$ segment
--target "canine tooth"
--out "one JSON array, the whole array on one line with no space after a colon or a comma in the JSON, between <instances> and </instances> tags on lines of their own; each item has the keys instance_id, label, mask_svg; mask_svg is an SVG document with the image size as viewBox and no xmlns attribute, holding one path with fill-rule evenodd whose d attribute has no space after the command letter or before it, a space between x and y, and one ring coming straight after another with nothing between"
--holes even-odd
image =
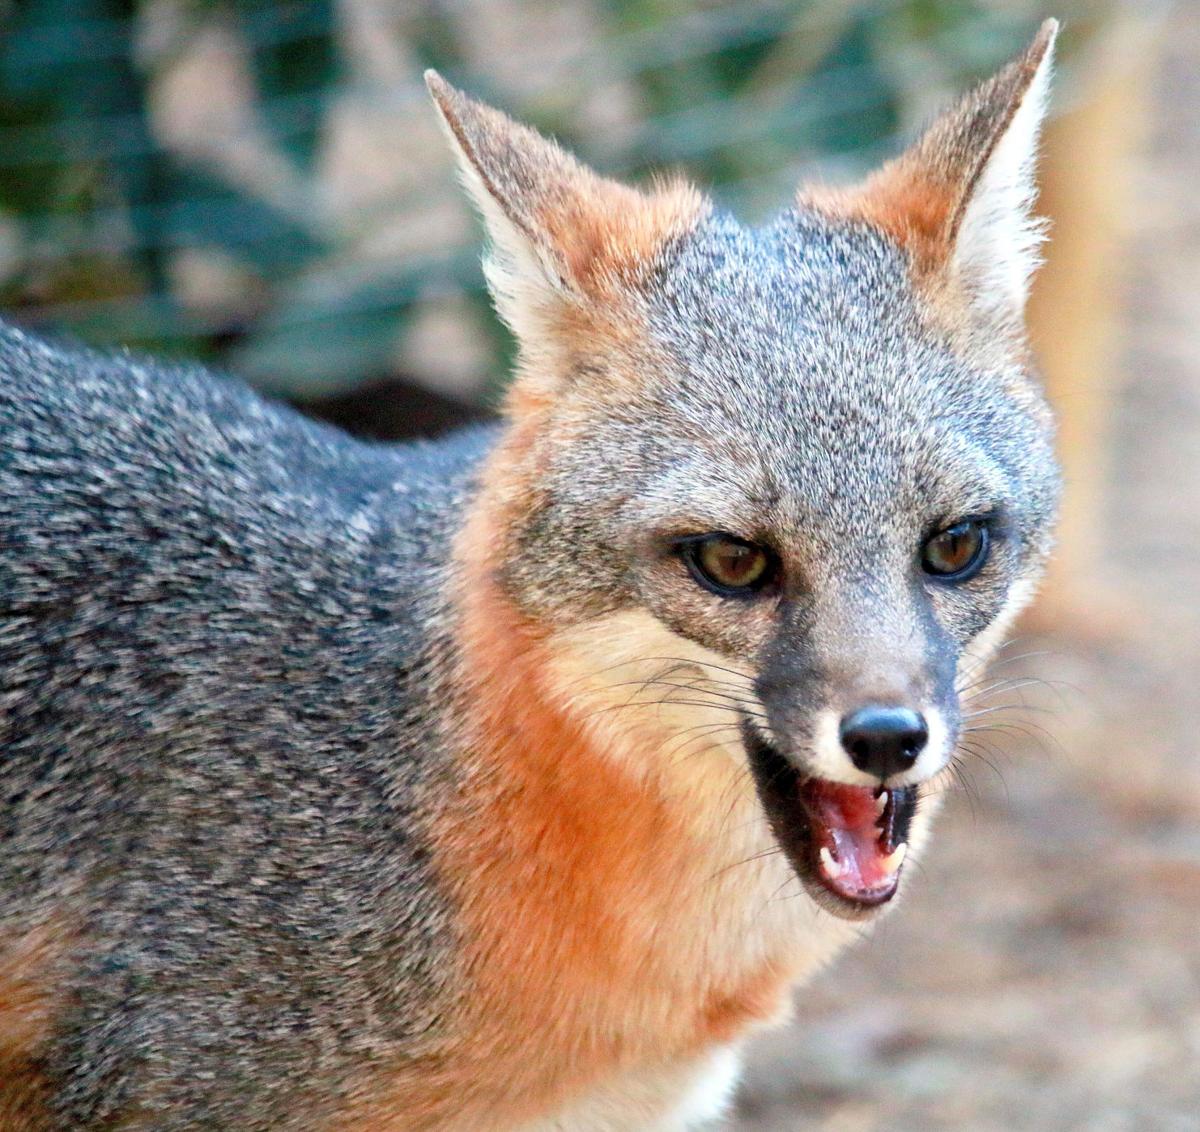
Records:
<instances>
[{"instance_id":1,"label":"canine tooth","mask_svg":"<svg viewBox=\"0 0 1200 1132\"><path fill-rule=\"evenodd\" d=\"M836 880L845 870L845 866L838 862L827 847L822 847L819 852L819 856L823 869L830 878Z\"/></svg>"},{"instance_id":2,"label":"canine tooth","mask_svg":"<svg viewBox=\"0 0 1200 1132\"><path fill-rule=\"evenodd\" d=\"M890 794L887 790L883 790L875 799L875 803L877 816L881 817L885 811L890 800Z\"/></svg>"},{"instance_id":3,"label":"canine tooth","mask_svg":"<svg viewBox=\"0 0 1200 1132\"><path fill-rule=\"evenodd\" d=\"M885 858L880 862L885 873L892 874L896 872L902 864L907 854L908 846L906 842L902 842Z\"/></svg>"}]
</instances>

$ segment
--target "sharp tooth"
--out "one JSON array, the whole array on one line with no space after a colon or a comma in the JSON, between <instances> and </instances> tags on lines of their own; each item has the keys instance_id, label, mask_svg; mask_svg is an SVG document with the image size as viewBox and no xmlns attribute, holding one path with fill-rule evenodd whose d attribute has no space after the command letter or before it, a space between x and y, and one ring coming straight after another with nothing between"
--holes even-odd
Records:
<instances>
[{"instance_id":1,"label":"sharp tooth","mask_svg":"<svg viewBox=\"0 0 1200 1132\"><path fill-rule=\"evenodd\" d=\"M890 799L890 795L888 791L884 790L876 797L875 802L877 816L881 817L886 809Z\"/></svg>"},{"instance_id":2,"label":"sharp tooth","mask_svg":"<svg viewBox=\"0 0 1200 1132\"><path fill-rule=\"evenodd\" d=\"M883 871L887 874L892 874L899 870L906 856L908 848L907 843L901 843L886 857L882 859L881 864Z\"/></svg>"},{"instance_id":3,"label":"sharp tooth","mask_svg":"<svg viewBox=\"0 0 1200 1132\"><path fill-rule=\"evenodd\" d=\"M845 870L845 866L838 862L827 847L822 847L819 852L819 856L823 870L830 878L834 880L838 879Z\"/></svg>"}]
</instances>

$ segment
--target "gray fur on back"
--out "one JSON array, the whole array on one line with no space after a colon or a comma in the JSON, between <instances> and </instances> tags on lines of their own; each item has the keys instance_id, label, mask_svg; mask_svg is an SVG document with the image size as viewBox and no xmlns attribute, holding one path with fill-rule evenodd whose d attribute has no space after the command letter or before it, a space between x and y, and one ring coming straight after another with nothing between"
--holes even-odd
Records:
<instances>
[{"instance_id":1,"label":"gray fur on back","mask_svg":"<svg viewBox=\"0 0 1200 1132\"><path fill-rule=\"evenodd\" d=\"M361 445L200 370L57 349L5 328L0 343L0 941L51 916L74 940L46 1070L59 1094L63 1128L104 1128L131 1103L153 1128L299 1129L331 1110L352 1071L418 1050L438 1011L448 948L448 914L430 882L422 829L432 785L446 773L436 740L446 614L437 595L461 499L488 434L471 432L441 444L401 448Z\"/></svg>"}]
</instances>

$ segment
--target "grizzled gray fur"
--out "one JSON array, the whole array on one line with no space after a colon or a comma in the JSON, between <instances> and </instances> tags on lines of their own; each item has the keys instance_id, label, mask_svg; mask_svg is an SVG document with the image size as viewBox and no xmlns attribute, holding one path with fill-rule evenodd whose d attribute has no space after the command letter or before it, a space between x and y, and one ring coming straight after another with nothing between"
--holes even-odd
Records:
<instances>
[{"instance_id":1,"label":"grizzled gray fur","mask_svg":"<svg viewBox=\"0 0 1200 1132\"><path fill-rule=\"evenodd\" d=\"M149 366L126 357L63 351L6 328L0 343L0 941L68 908L71 948L56 997L67 1005L45 1059L62 1128L104 1129L127 1105L154 1112L153 1128L304 1129L334 1099L344 1071L413 1050L436 1019L430 1008L444 962L446 917L428 880L421 830L426 795L442 773L436 738L443 614L439 595L452 523L484 435L466 434L444 444L396 448L359 444L196 369Z\"/></svg>"}]
</instances>

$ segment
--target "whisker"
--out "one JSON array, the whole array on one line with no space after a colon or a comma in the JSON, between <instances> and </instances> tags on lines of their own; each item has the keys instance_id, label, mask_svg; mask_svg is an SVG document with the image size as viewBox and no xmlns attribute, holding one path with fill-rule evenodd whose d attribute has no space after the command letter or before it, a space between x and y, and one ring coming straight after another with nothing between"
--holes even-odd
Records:
<instances>
[{"instance_id":1,"label":"whisker","mask_svg":"<svg viewBox=\"0 0 1200 1132\"><path fill-rule=\"evenodd\" d=\"M976 701L987 695L1017 691L1030 687L1039 686L1043 683L1040 678L1024 676L1020 677L1010 677L995 681L991 683L978 686L970 692L960 691L960 699L966 702Z\"/></svg>"},{"instance_id":2,"label":"whisker","mask_svg":"<svg viewBox=\"0 0 1200 1132\"><path fill-rule=\"evenodd\" d=\"M1032 650L1020 654L991 658L965 657L971 669L981 672L995 672L1012 665L1026 660L1042 658L1054 655L1053 650Z\"/></svg>"},{"instance_id":3,"label":"whisker","mask_svg":"<svg viewBox=\"0 0 1200 1132\"><path fill-rule=\"evenodd\" d=\"M973 824L978 822L978 805L979 801L978 788L972 777L967 773L966 768L959 762L949 764L947 769L951 771L951 776L960 788L961 792L967 799Z\"/></svg>"},{"instance_id":4,"label":"whisker","mask_svg":"<svg viewBox=\"0 0 1200 1132\"><path fill-rule=\"evenodd\" d=\"M687 665L693 665L703 668L710 668L736 677L749 683L751 678L736 670L693 658L651 656L642 659L646 662L672 662Z\"/></svg>"},{"instance_id":5,"label":"whisker","mask_svg":"<svg viewBox=\"0 0 1200 1132\"><path fill-rule=\"evenodd\" d=\"M962 714L962 720L968 720L1004 711L1025 711L1046 714L1054 714L1054 709L1044 705L1029 704L1023 701L989 706Z\"/></svg>"},{"instance_id":6,"label":"whisker","mask_svg":"<svg viewBox=\"0 0 1200 1132\"><path fill-rule=\"evenodd\" d=\"M995 762L981 751L968 744L960 744L960 752L965 754L983 763L997 777L1005 792L1006 804L1010 804L1011 800L1009 794L1007 783L1003 774Z\"/></svg>"},{"instance_id":7,"label":"whisker","mask_svg":"<svg viewBox=\"0 0 1200 1132\"><path fill-rule=\"evenodd\" d=\"M785 856L780 845L776 844L723 867L711 875L713 880L736 868L775 856Z\"/></svg>"},{"instance_id":8,"label":"whisker","mask_svg":"<svg viewBox=\"0 0 1200 1132\"><path fill-rule=\"evenodd\" d=\"M625 681L614 684L608 686L616 688L632 686L637 687L646 687L657 686L673 688L698 694L709 695L741 704L747 704L751 701L742 700L729 693L711 690L707 687L700 687L695 682L687 684L662 679L648 678L644 680Z\"/></svg>"},{"instance_id":9,"label":"whisker","mask_svg":"<svg viewBox=\"0 0 1200 1132\"><path fill-rule=\"evenodd\" d=\"M602 715L633 708L662 708L669 705L702 707L736 714L740 718L743 714L761 722L768 722L764 714L747 712L742 708L709 701L674 699L661 698L652 700L640 700L632 699L622 703L605 705L587 713L581 718L590 719Z\"/></svg>"},{"instance_id":10,"label":"whisker","mask_svg":"<svg viewBox=\"0 0 1200 1132\"><path fill-rule=\"evenodd\" d=\"M977 735L984 734L998 734L1009 732L1022 735L1045 751L1045 743L1053 744L1059 756L1065 756L1067 752L1060 739L1049 730L1032 721L1027 720L1022 722L1006 721L964 729L964 733Z\"/></svg>"},{"instance_id":11,"label":"whisker","mask_svg":"<svg viewBox=\"0 0 1200 1132\"><path fill-rule=\"evenodd\" d=\"M724 734L731 738L740 737L740 727L728 724L710 724L688 729L681 734L682 741L663 751L663 757L679 761L696 757L727 741L717 737ZM708 745L700 750L684 753L691 744L709 739Z\"/></svg>"}]
</instances>

